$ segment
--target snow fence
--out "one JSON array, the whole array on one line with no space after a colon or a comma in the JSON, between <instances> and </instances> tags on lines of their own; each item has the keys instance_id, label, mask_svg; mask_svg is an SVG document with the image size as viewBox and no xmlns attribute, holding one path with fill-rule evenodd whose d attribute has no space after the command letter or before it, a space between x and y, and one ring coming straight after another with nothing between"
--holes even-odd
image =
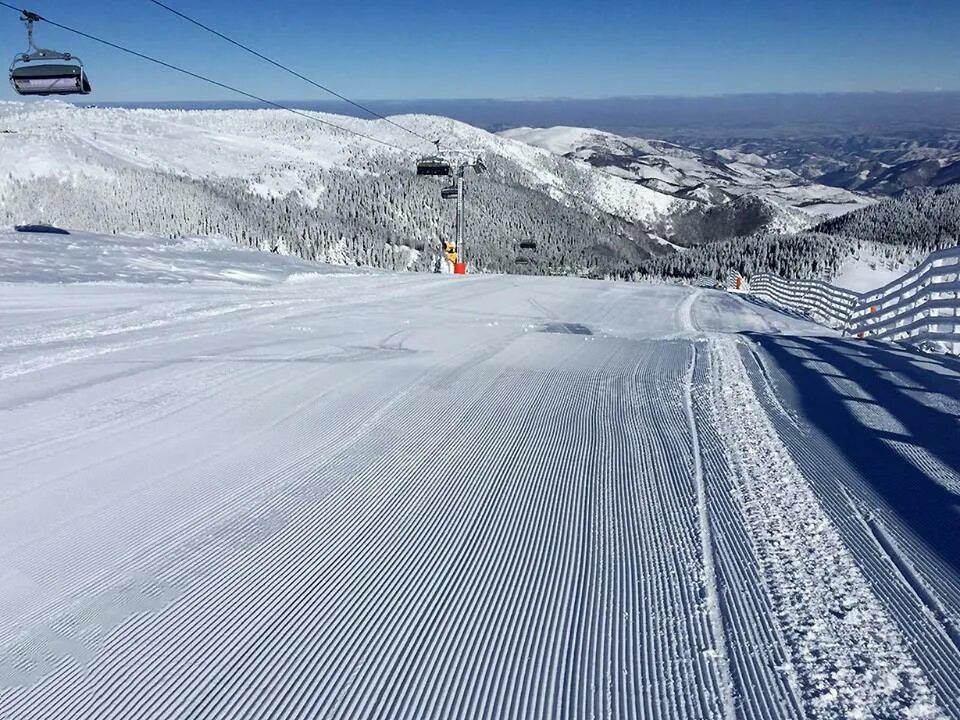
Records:
<instances>
[{"instance_id":1,"label":"snow fence","mask_svg":"<svg viewBox=\"0 0 960 720\"><path fill-rule=\"evenodd\" d=\"M856 337L880 339L960 355L960 246L933 253L915 269L902 277L876 290L860 294L819 281L788 280L772 274L760 274L751 279L747 292L807 315L817 321Z\"/></svg>"},{"instance_id":2,"label":"snow fence","mask_svg":"<svg viewBox=\"0 0 960 720\"><path fill-rule=\"evenodd\" d=\"M745 278L737 271L732 269L728 271L725 280L725 286L727 290L734 291L742 291L746 289L747 284Z\"/></svg>"},{"instance_id":3,"label":"snow fence","mask_svg":"<svg viewBox=\"0 0 960 720\"><path fill-rule=\"evenodd\" d=\"M960 354L960 246L933 253L917 268L898 279L876 290L861 295L848 320L848 332L859 337L869 337L941 350L954 354Z\"/></svg>"},{"instance_id":4,"label":"snow fence","mask_svg":"<svg viewBox=\"0 0 960 720\"><path fill-rule=\"evenodd\" d=\"M849 319L859 299L859 295L851 291L841 289L820 281L788 280L772 274L760 274L750 280L748 291L752 294L803 313L823 324L842 330L846 328Z\"/></svg>"}]
</instances>

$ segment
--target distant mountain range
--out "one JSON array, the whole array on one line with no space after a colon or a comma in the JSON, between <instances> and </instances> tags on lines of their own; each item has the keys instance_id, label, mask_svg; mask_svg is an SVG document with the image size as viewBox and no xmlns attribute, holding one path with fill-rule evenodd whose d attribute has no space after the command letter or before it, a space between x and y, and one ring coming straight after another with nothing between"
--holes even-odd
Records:
<instances>
[{"instance_id":1,"label":"distant mountain range","mask_svg":"<svg viewBox=\"0 0 960 720\"><path fill-rule=\"evenodd\" d=\"M686 212L677 213L659 226L659 231L677 245L692 245L750 233L763 229L787 232L797 231L826 220L869 205L874 201L861 194L811 181L789 168L776 166L758 153L728 148L698 148L665 141L628 137L586 128L556 127L546 129L520 128L503 131L499 135L542 148L566 158L585 162L610 174L627 179L651 190L694 203Z\"/></svg>"},{"instance_id":2,"label":"distant mountain range","mask_svg":"<svg viewBox=\"0 0 960 720\"><path fill-rule=\"evenodd\" d=\"M847 167L819 176L818 181L824 184L875 194L895 195L909 188L920 187L937 187L960 183L960 152L942 157L904 160L890 164L868 159L858 162L853 162Z\"/></svg>"},{"instance_id":3,"label":"distant mountain range","mask_svg":"<svg viewBox=\"0 0 960 720\"><path fill-rule=\"evenodd\" d=\"M940 187L960 182L960 123L957 128L915 128L873 133L830 133L821 135L762 138L736 136L706 139L695 135L681 134L673 139L680 143L700 143L708 150L752 154L763 158L769 167L790 170L813 182L879 196L893 196L913 187Z\"/></svg>"},{"instance_id":4,"label":"distant mountain range","mask_svg":"<svg viewBox=\"0 0 960 720\"><path fill-rule=\"evenodd\" d=\"M57 102L0 103L0 151L6 162L0 176L0 223L48 223L92 232L147 232L167 236L220 235L256 247L329 262L426 271L438 263L441 242L453 236L453 205L439 196L443 181L414 176L415 158L433 149L390 123L317 113L316 122L276 110L162 110L79 107ZM484 156L490 172L468 177L466 255L473 268L488 271L586 274L628 277L656 258L687 252L689 248L759 233L792 234L877 203L877 197L920 176L930 184L953 182L949 153L960 149L942 134L912 141L840 137L794 143L784 139L677 140L643 139L583 128L515 129L496 134L445 117L403 114L392 119L424 137L441 138L444 147ZM839 176L853 161L877 164L877 173L857 170L856 182ZM521 265L520 242L536 241L537 251ZM911 163L914 169L894 175L893 167Z\"/></svg>"},{"instance_id":5,"label":"distant mountain range","mask_svg":"<svg viewBox=\"0 0 960 720\"><path fill-rule=\"evenodd\" d=\"M695 97L675 96L645 96L584 99L566 98L515 99L511 100L480 98L453 99L363 100L363 105L385 115L415 114L447 117L490 131L521 127L573 126L595 128L627 137L668 138L681 134L694 138L693 146L703 147L712 139L727 137L754 138L801 138L831 136L897 136L908 130L960 127L960 91L936 91L932 92L755 93ZM113 103L117 106L162 109L269 109L266 105L242 101ZM301 109L366 118L369 114L345 102L333 100L298 100L286 98L284 104Z\"/></svg>"}]
</instances>

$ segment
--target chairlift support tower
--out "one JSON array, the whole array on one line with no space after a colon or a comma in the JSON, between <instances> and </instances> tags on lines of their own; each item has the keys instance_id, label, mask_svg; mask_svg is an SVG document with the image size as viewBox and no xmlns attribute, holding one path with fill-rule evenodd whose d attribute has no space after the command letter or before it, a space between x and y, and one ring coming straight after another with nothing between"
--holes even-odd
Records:
<instances>
[{"instance_id":1,"label":"chairlift support tower","mask_svg":"<svg viewBox=\"0 0 960 720\"><path fill-rule=\"evenodd\" d=\"M456 199L455 250L458 263L464 263L463 242L465 220L464 207L464 177L466 169L471 168L478 174L487 170L486 166L479 153L462 150L450 151L446 157L440 152L440 140L434 141L438 151L435 155L423 157L418 162L417 175L453 176L453 184L441 190L441 197L445 199ZM455 189L455 195L449 191Z\"/></svg>"},{"instance_id":2,"label":"chairlift support tower","mask_svg":"<svg viewBox=\"0 0 960 720\"><path fill-rule=\"evenodd\" d=\"M455 182L457 191L456 204L456 249L458 260L464 263L463 248L464 210L464 195L463 191L464 181L464 167L460 166L458 169Z\"/></svg>"}]
</instances>

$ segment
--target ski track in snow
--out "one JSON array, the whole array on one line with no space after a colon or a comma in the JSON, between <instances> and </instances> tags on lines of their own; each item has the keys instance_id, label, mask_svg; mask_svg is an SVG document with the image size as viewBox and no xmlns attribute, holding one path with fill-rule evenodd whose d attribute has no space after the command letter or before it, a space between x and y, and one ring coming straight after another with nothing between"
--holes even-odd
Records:
<instances>
[{"instance_id":1,"label":"ski track in snow","mask_svg":"<svg viewBox=\"0 0 960 720\"><path fill-rule=\"evenodd\" d=\"M960 578L943 560L943 550L926 544L895 507L891 507L870 488L880 475L893 477L898 482L948 484L955 472L936 459L936 435L923 442L900 443L888 440L890 447L900 448L899 463L908 462L917 471L911 478L906 468L879 456L865 468L852 467L843 455L843 445L834 445L823 437L821 428L799 427L784 416L783 404L795 402L788 396L784 403L765 392L757 394L772 422L819 499L825 511L864 572L870 586L894 620L950 717L960 716L960 644L957 633L960 603ZM813 370L836 374L835 366L813 359L817 356L806 351L808 340L796 337L777 340ZM777 368L773 381L778 389L786 388L783 368ZM898 372L892 380L901 385L910 382L906 376ZM857 415L861 403L847 399ZM903 352L890 349L887 361ZM754 385L764 385L772 391L771 384L754 379ZM935 519L926 515L922 521L929 524ZM828 387L834 378L823 377ZM863 394L856 387L852 398Z\"/></svg>"},{"instance_id":2,"label":"ski track in snow","mask_svg":"<svg viewBox=\"0 0 960 720\"><path fill-rule=\"evenodd\" d=\"M958 653L942 626L956 610L947 568L938 566L892 516L871 515L855 485L836 491L787 450L797 437L817 438L788 396L774 397L783 380L736 331L817 333L814 327L716 292L550 278L434 278L380 274L248 287L199 282L182 285L1 285L0 407L0 718L333 717L753 718L946 717L955 712ZM914 448L917 470L942 468ZM834 512L835 493L853 520Z\"/></svg>"},{"instance_id":3,"label":"ski track in snow","mask_svg":"<svg viewBox=\"0 0 960 720\"><path fill-rule=\"evenodd\" d=\"M792 460L753 394L753 390L733 338L712 340L712 371L709 388L716 411L715 424L730 453L729 462L739 479L738 495L784 629L793 646L792 661L803 686L806 707L812 717L943 717L933 694L915 661L906 650L905 640L873 594L810 487Z\"/></svg>"}]
</instances>

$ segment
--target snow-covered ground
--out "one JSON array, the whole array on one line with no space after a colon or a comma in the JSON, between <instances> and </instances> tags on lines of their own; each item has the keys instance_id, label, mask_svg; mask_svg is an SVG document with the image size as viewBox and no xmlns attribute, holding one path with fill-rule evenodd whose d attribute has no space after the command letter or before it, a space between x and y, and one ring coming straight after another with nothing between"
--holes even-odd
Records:
<instances>
[{"instance_id":1,"label":"snow-covered ground","mask_svg":"<svg viewBox=\"0 0 960 720\"><path fill-rule=\"evenodd\" d=\"M748 195L763 199L777 215L769 230L796 232L826 218L835 217L871 204L875 201L864 195L807 181L789 169L770 167L765 159L755 154L730 150L708 151L684 147L665 141L621 136L595 129L558 126L550 128L515 128L502 131L499 135L563 156L583 160L623 177L638 179L645 186L670 194L713 205Z\"/></svg>"},{"instance_id":2,"label":"snow-covered ground","mask_svg":"<svg viewBox=\"0 0 960 720\"><path fill-rule=\"evenodd\" d=\"M264 197L283 197L296 190L307 205L315 206L326 189L317 186L317 169L338 168L360 173L376 171L379 159L392 159L411 165L417 157L436 150L387 122L320 113L308 113L320 123L279 110L158 110L110 108L78 108L55 100L35 103L0 102L0 148L6 173L0 176L0 190L7 190L9 182L41 178L52 183L77 183L92 178L110 180L117 168L130 168L191 178L240 179L251 192ZM685 200L595 172L583 172L548 152L451 119L424 115L401 115L393 121L426 137L441 138L447 151L465 149L470 156L500 157L515 165L528 186L546 191L556 200L569 204L572 198L604 211L638 222L648 221L689 205Z\"/></svg>"},{"instance_id":3,"label":"snow-covered ground","mask_svg":"<svg viewBox=\"0 0 960 720\"><path fill-rule=\"evenodd\" d=\"M916 266L922 261L922 257L905 257L896 260L882 257L876 252L867 250L851 256L844 261L831 281L833 285L859 293L863 293L880 288L900 278Z\"/></svg>"},{"instance_id":4,"label":"snow-covered ground","mask_svg":"<svg viewBox=\"0 0 960 720\"><path fill-rule=\"evenodd\" d=\"M39 232L18 232L10 228L0 229L0 255L3 259L0 282L29 284L106 282L112 284L181 284L202 281L250 286L269 286L309 279L321 274L376 273L369 268L349 268L309 262L286 256L268 254L240 248L231 240L220 238L193 238L167 239L150 236L112 236L75 233L59 234L60 228Z\"/></svg>"},{"instance_id":5,"label":"snow-covered ground","mask_svg":"<svg viewBox=\"0 0 960 720\"><path fill-rule=\"evenodd\" d=\"M960 365L878 345L857 343L732 294L663 285L630 285L571 279L346 272L208 241L0 232L0 718L251 717L960 718L960 453L955 442L960 411Z\"/></svg>"}]
</instances>

